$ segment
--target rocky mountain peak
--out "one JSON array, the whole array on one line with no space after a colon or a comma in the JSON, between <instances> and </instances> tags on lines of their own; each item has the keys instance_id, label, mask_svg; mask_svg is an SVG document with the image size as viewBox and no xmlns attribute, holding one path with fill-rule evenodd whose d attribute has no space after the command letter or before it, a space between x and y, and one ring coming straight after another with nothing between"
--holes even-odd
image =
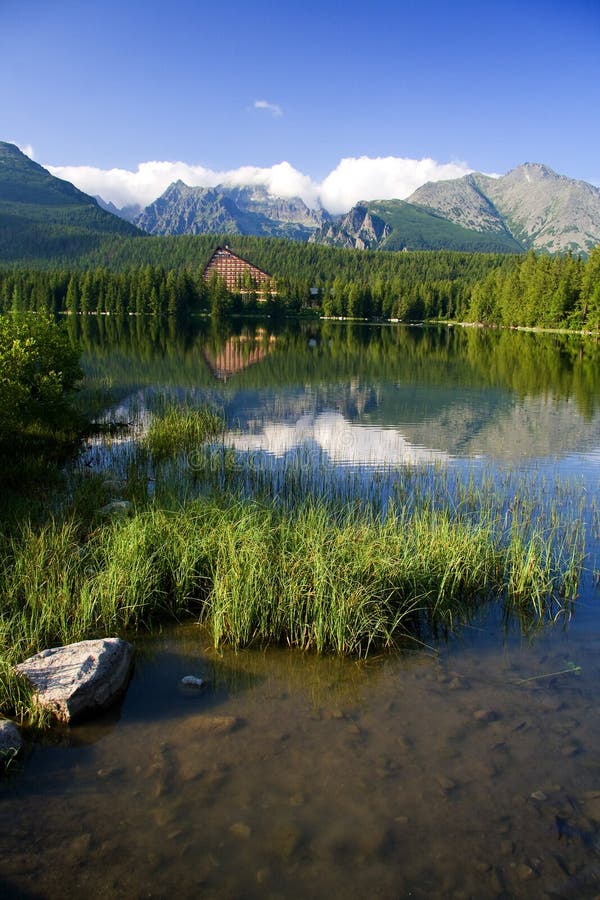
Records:
<instances>
[{"instance_id":1,"label":"rocky mountain peak","mask_svg":"<svg viewBox=\"0 0 600 900\"><path fill-rule=\"evenodd\" d=\"M419 189L409 198L409 202L429 207L453 222L483 232L503 229L524 247L552 253L569 251L588 253L600 240L600 190L592 185L558 174L544 164L527 162L498 178L476 173L451 181L430 183Z\"/></svg>"},{"instance_id":2,"label":"rocky mountain peak","mask_svg":"<svg viewBox=\"0 0 600 900\"><path fill-rule=\"evenodd\" d=\"M552 180L562 180L563 176L559 175L546 165L539 163L533 163L527 162L508 172L503 178L507 181L520 181L528 183Z\"/></svg>"}]
</instances>

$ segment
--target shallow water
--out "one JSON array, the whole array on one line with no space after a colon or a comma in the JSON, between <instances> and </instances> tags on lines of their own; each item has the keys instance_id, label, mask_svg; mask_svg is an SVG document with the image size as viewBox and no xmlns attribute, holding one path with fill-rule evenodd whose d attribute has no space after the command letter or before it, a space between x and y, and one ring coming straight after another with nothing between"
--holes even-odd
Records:
<instances>
[{"instance_id":1,"label":"shallow water","mask_svg":"<svg viewBox=\"0 0 600 900\"><path fill-rule=\"evenodd\" d=\"M45 744L35 743L0 785L0 895L11 897L304 897L594 897L600 893L600 721L597 701L600 678L600 619L592 572L587 571L573 618L525 639L514 626L507 634L494 608L451 639L358 663L277 649L216 653L202 630L192 624L135 639L138 660L123 704L101 720L52 733ZM145 332L142 321L123 325L74 319L89 377L116 390L121 401L107 415L129 418L142 430L156 400L166 395L194 405L209 400L223 409L228 425L227 444L258 468L297 465L295 488L320 490L325 482L384 498L382 466L392 481L405 465L433 466L464 472L489 472L511 491L525 472L547 498L556 497L556 475L573 478L588 498L590 553L598 526L595 501L600 473L599 348L578 339L519 334L333 326L245 326L222 333L203 325L182 333ZM125 468L130 435L87 450L85 469ZM199 695L184 695L177 686L188 673L207 679ZM565 519L578 514L565 493L561 509Z\"/></svg>"},{"instance_id":2,"label":"shallow water","mask_svg":"<svg viewBox=\"0 0 600 900\"><path fill-rule=\"evenodd\" d=\"M4 896L162 897L176 893L184 897L533 897L555 890L561 896L596 896L600 863L600 719L597 714L600 635L597 628L540 634L532 646L488 619L435 649L420 648L360 663L279 650L214 653L197 625L182 626L139 641L135 673L120 710L96 722L68 728L44 746L35 746L2 786L0 859ZM197 695L183 695L177 685L187 673L202 676L208 683ZM561 837L556 816L569 823Z\"/></svg>"}]
</instances>

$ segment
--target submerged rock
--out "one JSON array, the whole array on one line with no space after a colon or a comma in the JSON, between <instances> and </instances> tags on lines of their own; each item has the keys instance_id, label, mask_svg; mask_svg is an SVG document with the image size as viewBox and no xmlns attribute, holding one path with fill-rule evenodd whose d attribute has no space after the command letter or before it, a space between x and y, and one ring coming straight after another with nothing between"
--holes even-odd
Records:
<instances>
[{"instance_id":1,"label":"submerged rock","mask_svg":"<svg viewBox=\"0 0 600 900\"><path fill-rule=\"evenodd\" d=\"M18 753L22 745L22 741L20 733L16 725L11 720L0 720L0 765L9 761Z\"/></svg>"},{"instance_id":2,"label":"submerged rock","mask_svg":"<svg viewBox=\"0 0 600 900\"><path fill-rule=\"evenodd\" d=\"M202 678L192 675L186 675L179 681L178 688L179 692L187 696L193 696L199 694L205 688L205 683Z\"/></svg>"},{"instance_id":3,"label":"submerged rock","mask_svg":"<svg viewBox=\"0 0 600 900\"><path fill-rule=\"evenodd\" d=\"M15 670L25 677L37 691L36 700L40 706L49 710L61 721L68 722L75 717L95 712L110 706L124 691L127 685L133 664L133 646L117 637L84 641L62 647L45 650L17 665Z\"/></svg>"},{"instance_id":4,"label":"submerged rock","mask_svg":"<svg viewBox=\"0 0 600 900\"><path fill-rule=\"evenodd\" d=\"M195 724L199 730L220 734L230 733L238 729L241 725L241 721L238 717L225 715L223 716L206 716L200 717L195 720Z\"/></svg>"}]
</instances>

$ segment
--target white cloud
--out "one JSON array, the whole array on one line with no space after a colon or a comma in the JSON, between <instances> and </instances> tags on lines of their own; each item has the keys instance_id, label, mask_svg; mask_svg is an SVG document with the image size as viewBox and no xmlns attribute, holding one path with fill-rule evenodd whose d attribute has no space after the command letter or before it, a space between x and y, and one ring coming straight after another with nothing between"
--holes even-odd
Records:
<instances>
[{"instance_id":1,"label":"white cloud","mask_svg":"<svg viewBox=\"0 0 600 900\"><path fill-rule=\"evenodd\" d=\"M301 197L308 206L315 208L319 206L319 187L307 176L298 171L288 163L284 161L269 168L246 166L223 174L222 183L232 186L251 186L264 185L271 194L285 198L296 197Z\"/></svg>"},{"instance_id":2,"label":"white cloud","mask_svg":"<svg viewBox=\"0 0 600 900\"><path fill-rule=\"evenodd\" d=\"M419 160L395 157L382 157L372 158L364 156L357 158L343 158L338 165L323 181L320 188L321 204L332 213L346 212L360 200L372 200L405 199L426 182L452 179L460 177L472 171L463 163L440 164L429 158Z\"/></svg>"},{"instance_id":3,"label":"white cloud","mask_svg":"<svg viewBox=\"0 0 600 900\"><path fill-rule=\"evenodd\" d=\"M146 206L162 194L171 183L180 179L189 185L214 186L220 182L221 174L200 166L194 166L181 162L150 161L139 164L135 171L116 168L107 170L86 166L46 166L53 175L71 182L88 194L97 195L119 207L136 204Z\"/></svg>"},{"instance_id":4,"label":"white cloud","mask_svg":"<svg viewBox=\"0 0 600 900\"><path fill-rule=\"evenodd\" d=\"M429 158L419 160L397 157L372 158L364 156L357 158L343 158L320 184L284 161L269 167L243 166L233 170L219 171L182 162L152 161L140 163L135 171L115 168L108 170L85 166L46 166L52 174L69 181L88 194L98 195L120 207L135 204L146 206L162 194L171 183L180 179L189 186L215 187L218 183L233 186L253 186L264 185L270 193L286 198L300 196L312 209L321 206L334 214L348 211L358 200L393 199L404 199L425 182L461 177L471 171L465 163L456 162L441 164Z\"/></svg>"},{"instance_id":5,"label":"white cloud","mask_svg":"<svg viewBox=\"0 0 600 900\"><path fill-rule=\"evenodd\" d=\"M260 110L264 110L269 112L275 117L281 117L283 114L283 110L279 105L271 103L265 100L254 100L254 108Z\"/></svg>"}]
</instances>

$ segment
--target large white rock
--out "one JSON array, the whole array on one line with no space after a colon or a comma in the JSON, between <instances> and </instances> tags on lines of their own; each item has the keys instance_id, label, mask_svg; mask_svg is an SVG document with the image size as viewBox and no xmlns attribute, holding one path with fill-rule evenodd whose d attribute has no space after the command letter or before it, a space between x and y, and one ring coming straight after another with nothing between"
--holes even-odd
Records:
<instances>
[{"instance_id":1,"label":"large white rock","mask_svg":"<svg viewBox=\"0 0 600 900\"><path fill-rule=\"evenodd\" d=\"M133 661L133 646L118 637L84 641L62 647L45 650L17 665L16 670L27 679L37 691L37 703L52 711L59 720L67 722L76 717L106 708L124 692L131 672Z\"/></svg>"},{"instance_id":2,"label":"large white rock","mask_svg":"<svg viewBox=\"0 0 600 900\"><path fill-rule=\"evenodd\" d=\"M9 760L18 753L22 745L22 741L19 730L14 723L8 720L0 719L0 766Z\"/></svg>"}]
</instances>

